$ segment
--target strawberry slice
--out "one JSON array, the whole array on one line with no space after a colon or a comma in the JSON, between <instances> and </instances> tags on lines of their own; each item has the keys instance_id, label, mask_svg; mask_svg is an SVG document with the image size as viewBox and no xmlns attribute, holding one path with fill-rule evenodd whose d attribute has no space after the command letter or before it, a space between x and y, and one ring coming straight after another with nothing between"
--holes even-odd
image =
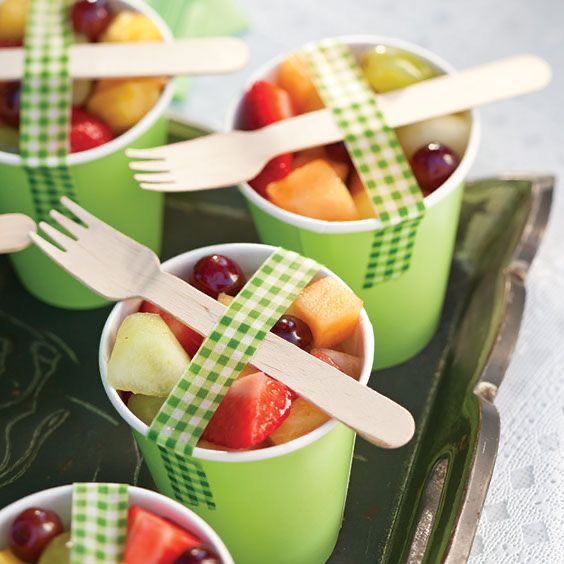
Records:
<instances>
[{"instance_id":1,"label":"strawberry slice","mask_svg":"<svg viewBox=\"0 0 564 564\"><path fill-rule=\"evenodd\" d=\"M171 314L161 309L147 301L143 301L139 311L145 313L151 313L160 315L191 359L194 356L201 345L204 339L200 334L185 325Z\"/></svg>"},{"instance_id":2,"label":"strawberry slice","mask_svg":"<svg viewBox=\"0 0 564 564\"><path fill-rule=\"evenodd\" d=\"M154 564L173 564L178 557L186 550L201 544L201 540L173 523L146 510L139 506L131 506L128 512L127 527L127 537L124 555L124 564L138 564L142 562Z\"/></svg>"},{"instance_id":3,"label":"strawberry slice","mask_svg":"<svg viewBox=\"0 0 564 564\"><path fill-rule=\"evenodd\" d=\"M341 370L338 364L327 354L320 349L315 349L311 351L311 354L320 360L339 370Z\"/></svg>"},{"instance_id":4,"label":"strawberry slice","mask_svg":"<svg viewBox=\"0 0 564 564\"><path fill-rule=\"evenodd\" d=\"M295 114L290 97L286 91L274 84L263 80L254 83L244 97L242 105L242 113L243 129L252 130L264 127L278 121L291 117ZM259 194L266 198L266 186L271 182L280 180L289 174L292 170L293 154L282 154L269 161L257 177L248 182Z\"/></svg>"},{"instance_id":5,"label":"strawberry slice","mask_svg":"<svg viewBox=\"0 0 564 564\"><path fill-rule=\"evenodd\" d=\"M253 179L249 181L250 186L263 197L268 199L266 188L269 183L280 180L287 176L293 170L293 155L289 153L280 155L270 160L259 174Z\"/></svg>"},{"instance_id":6,"label":"strawberry slice","mask_svg":"<svg viewBox=\"0 0 564 564\"><path fill-rule=\"evenodd\" d=\"M254 83L244 96L242 107L242 113L243 129L252 130L264 127L273 123L293 116L294 112L290 97L286 91L271 82L262 80Z\"/></svg>"},{"instance_id":7,"label":"strawberry slice","mask_svg":"<svg viewBox=\"0 0 564 564\"><path fill-rule=\"evenodd\" d=\"M83 110L77 107L72 108L70 135L70 147L71 153L79 152L94 148L104 144L112 140L114 134L106 123Z\"/></svg>"},{"instance_id":8,"label":"strawberry slice","mask_svg":"<svg viewBox=\"0 0 564 564\"><path fill-rule=\"evenodd\" d=\"M201 438L214 443L229 448L240 449L249 448L257 445L266 439L268 435L278 428L289 415L291 404L291 392L285 385L269 377L262 372L258 372L236 380L231 387L208 424Z\"/></svg>"}]
</instances>

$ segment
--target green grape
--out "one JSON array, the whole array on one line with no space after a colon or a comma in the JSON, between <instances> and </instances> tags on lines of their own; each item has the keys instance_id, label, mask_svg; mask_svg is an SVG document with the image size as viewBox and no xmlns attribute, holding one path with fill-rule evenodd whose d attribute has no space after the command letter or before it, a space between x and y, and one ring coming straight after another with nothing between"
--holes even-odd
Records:
<instances>
[{"instance_id":1,"label":"green grape","mask_svg":"<svg viewBox=\"0 0 564 564\"><path fill-rule=\"evenodd\" d=\"M398 48L379 45L365 51L361 58L361 64L365 77L376 92L382 93L405 87L411 84L436 76L439 72L427 62L411 53Z\"/></svg>"},{"instance_id":2,"label":"green grape","mask_svg":"<svg viewBox=\"0 0 564 564\"><path fill-rule=\"evenodd\" d=\"M149 396L140 394L135 394L130 397L127 405L131 412L143 422L148 425L150 425L160 409L166 398Z\"/></svg>"},{"instance_id":3,"label":"green grape","mask_svg":"<svg viewBox=\"0 0 564 564\"><path fill-rule=\"evenodd\" d=\"M39 559L38 564L70 564L70 553L71 541L70 543L71 536L69 532L65 532L60 534L51 540L47 546L43 551Z\"/></svg>"}]
</instances>

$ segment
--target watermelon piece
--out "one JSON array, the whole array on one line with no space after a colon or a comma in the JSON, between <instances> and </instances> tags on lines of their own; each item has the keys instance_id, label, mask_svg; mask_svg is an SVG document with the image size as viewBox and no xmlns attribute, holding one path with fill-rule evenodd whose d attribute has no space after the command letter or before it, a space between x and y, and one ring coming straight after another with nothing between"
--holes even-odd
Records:
<instances>
[{"instance_id":1,"label":"watermelon piece","mask_svg":"<svg viewBox=\"0 0 564 564\"><path fill-rule=\"evenodd\" d=\"M174 564L175 560L186 550L201 544L200 539L177 525L139 506L134 505L129 508L127 522L127 537L124 555L124 564L138 564L143 562L154 564Z\"/></svg>"},{"instance_id":2,"label":"watermelon piece","mask_svg":"<svg viewBox=\"0 0 564 564\"><path fill-rule=\"evenodd\" d=\"M289 414L291 405L291 394L289 389L283 384L269 377L262 372L257 372L238 379L234 382L205 429L201 439L222 446L235 449L246 449L257 445L263 441L276 429L282 424Z\"/></svg>"}]
</instances>

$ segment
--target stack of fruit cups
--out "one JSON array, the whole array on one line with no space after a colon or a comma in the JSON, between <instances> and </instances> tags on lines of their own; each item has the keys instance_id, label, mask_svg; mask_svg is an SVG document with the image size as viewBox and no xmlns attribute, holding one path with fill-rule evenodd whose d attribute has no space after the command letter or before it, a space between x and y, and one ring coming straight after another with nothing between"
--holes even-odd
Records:
<instances>
[{"instance_id":1,"label":"stack of fruit cups","mask_svg":"<svg viewBox=\"0 0 564 564\"><path fill-rule=\"evenodd\" d=\"M355 435L353 431L334 420L328 420L311 432L285 443L252 450L229 451L195 447L193 454L207 477L215 505L213 509L204 503L192 505L192 509L216 529L237 561L248 564L281 563L311 564L326 561L334 548L340 528L348 485ZM100 348L100 369L106 393L116 410L132 429L157 487L161 493L174 497L174 491L156 444L147 438L148 427L129 410L119 393L108 382L108 362L120 327L127 316L138 311L140 307L139 300L130 300L117 305L108 318L102 336ZM253 273L272 253L275 248L263 245L236 243L203 248L185 253L164 263L163 269L187 281L199 259L214 254L227 256L239 265L244 273ZM373 333L366 312L362 309L356 331L350 338L354 350L348 351L362 359L358 381L366 385L370 375L373 357ZM323 267L318 277L327 276L339 280L331 271ZM253 376L244 376L239 382Z\"/></svg>"},{"instance_id":2,"label":"stack of fruit cups","mask_svg":"<svg viewBox=\"0 0 564 564\"><path fill-rule=\"evenodd\" d=\"M162 87L162 78L104 81L104 89L99 83L86 108L104 119L108 125L115 121L114 133L118 136L108 141L101 132L104 144L85 150L84 140L93 125L87 119L76 135L71 132L71 148L78 152L69 155L67 160L78 202L109 224L158 252L161 245L164 197L160 193L140 190L133 178L124 151L126 147L146 148L166 143L167 127L164 115L173 95L174 85L170 79L159 94L155 95L152 88L160 80L159 92ZM57 266L33 246L13 255L11 259L22 282L33 295L53 305L75 309L89 308L102 305L107 302L87 289ZM155 28L164 40L170 41L173 35L158 14L140 0L103 0L103 4L109 6L112 13L117 15L100 39L106 41L155 40ZM0 213L23 213L37 219L29 184L20 155L0 150L0 174L2 181L0 192ZM83 31L78 37L88 37L88 28L81 29L80 14L68 12L75 30ZM146 19L131 17L132 11L147 16L155 25L145 26ZM84 116L83 110L73 110L73 118ZM75 94L85 85L78 81L74 87ZM85 25L94 25L87 13L84 17ZM136 112L143 116L132 126ZM0 128L4 131L2 115L0 110ZM22 2L21 6L25 9L28 3ZM9 25L7 16L3 26ZM6 6L6 11L15 9ZM92 10L97 11L93 3Z\"/></svg>"},{"instance_id":3,"label":"stack of fruit cups","mask_svg":"<svg viewBox=\"0 0 564 564\"><path fill-rule=\"evenodd\" d=\"M143 562L176 562L189 564L202 561L206 553L210 556L209 564L233 564L233 560L224 544L212 528L190 510L160 494L130 485L128 491L129 512L125 550L125 564L139 564ZM73 485L66 485L41 491L23 498L7 506L0 511L0 564L10 564L37 561L37 553L41 564L62 564L69 561L68 536L62 531L70 531L73 493ZM200 546L200 552L193 550L195 557L175 560L173 556ZM17 558L9 547L18 540L16 550L24 560ZM21 514L30 509L42 510L27 513ZM19 526L13 524L20 515Z\"/></svg>"},{"instance_id":4,"label":"stack of fruit cups","mask_svg":"<svg viewBox=\"0 0 564 564\"><path fill-rule=\"evenodd\" d=\"M256 228L263 243L285 247L312 258L331 269L344 280L363 301L373 326L379 349L375 362L376 369L391 366L411 358L428 343L435 331L441 314L452 257L465 178L477 152L479 132L476 116L473 112L443 120L447 125L446 135L452 139L452 123L466 132L459 143L464 151L456 168L445 182L425 197L426 212L419 225L409 270L400 276L368 288L363 287L374 231L379 225L377 219L359 219L332 221L299 215L276 205L273 201L275 194L290 188L280 186L275 189L244 183L240 188L249 206ZM250 82L265 80L293 91L295 110L303 112L321 108L319 98L296 72L292 77L285 66L283 74L281 64L289 55L269 62L255 73ZM358 56L373 47L382 45L406 51L436 73L453 72L452 67L431 52L406 42L377 36L349 36L340 38ZM406 152L410 133L422 143L440 140L442 118L402 128L398 134ZM247 114L244 100L239 100L227 117L227 129L251 129L268 124L263 122L254 125ZM283 110L277 100L273 102L262 96L262 116L270 122L287 116L273 114ZM276 164L278 170L265 168L265 183L287 175L292 165L284 162L283 155ZM311 175L302 179L310 190L321 166L311 163ZM338 162L329 154L329 161L337 177L341 174ZM296 198L307 191L293 185L292 190ZM303 162L319 157L301 155ZM405 67L409 71L414 61L409 59ZM340 215L346 207L335 204ZM326 190L327 183L320 182L320 189ZM352 209L362 207L351 202ZM312 215L320 213L317 208Z\"/></svg>"}]
</instances>

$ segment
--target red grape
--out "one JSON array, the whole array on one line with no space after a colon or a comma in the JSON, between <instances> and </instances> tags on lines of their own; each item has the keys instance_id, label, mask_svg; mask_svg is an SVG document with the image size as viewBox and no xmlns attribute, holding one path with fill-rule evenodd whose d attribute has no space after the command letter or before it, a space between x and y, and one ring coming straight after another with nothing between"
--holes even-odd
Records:
<instances>
[{"instance_id":1,"label":"red grape","mask_svg":"<svg viewBox=\"0 0 564 564\"><path fill-rule=\"evenodd\" d=\"M221 564L220 558L213 549L205 545L199 545L191 548L182 553L174 562L174 564Z\"/></svg>"},{"instance_id":2,"label":"red grape","mask_svg":"<svg viewBox=\"0 0 564 564\"><path fill-rule=\"evenodd\" d=\"M10 534L10 547L13 553L19 558L27 562L35 562L48 543L55 537L63 532L63 526L59 517L55 512L39 508L28 508L17 517L12 524Z\"/></svg>"},{"instance_id":3,"label":"red grape","mask_svg":"<svg viewBox=\"0 0 564 564\"><path fill-rule=\"evenodd\" d=\"M272 328L271 331L278 336L304 350L308 350L311 348L313 341L313 335L308 325L300 319L291 315L283 315Z\"/></svg>"},{"instance_id":4,"label":"red grape","mask_svg":"<svg viewBox=\"0 0 564 564\"><path fill-rule=\"evenodd\" d=\"M213 254L202 258L195 264L190 280L191 284L203 292L216 299L220 293L225 293L234 296L239 292L246 282L246 278L238 264L229 258L218 254Z\"/></svg>"},{"instance_id":5,"label":"red grape","mask_svg":"<svg viewBox=\"0 0 564 564\"><path fill-rule=\"evenodd\" d=\"M412 157L410 163L412 170L423 193L427 195L431 193L445 182L458 166L460 161L459 157L455 152L445 145L438 143L429 143L416 151Z\"/></svg>"},{"instance_id":6,"label":"red grape","mask_svg":"<svg viewBox=\"0 0 564 564\"><path fill-rule=\"evenodd\" d=\"M71 16L74 32L87 36L92 41L96 41L109 25L113 17L113 11L106 0L78 0L71 8Z\"/></svg>"},{"instance_id":7,"label":"red grape","mask_svg":"<svg viewBox=\"0 0 564 564\"><path fill-rule=\"evenodd\" d=\"M8 125L16 128L19 126L20 114L21 86L20 82L14 82L3 85L0 91L0 120L4 122Z\"/></svg>"}]
</instances>

